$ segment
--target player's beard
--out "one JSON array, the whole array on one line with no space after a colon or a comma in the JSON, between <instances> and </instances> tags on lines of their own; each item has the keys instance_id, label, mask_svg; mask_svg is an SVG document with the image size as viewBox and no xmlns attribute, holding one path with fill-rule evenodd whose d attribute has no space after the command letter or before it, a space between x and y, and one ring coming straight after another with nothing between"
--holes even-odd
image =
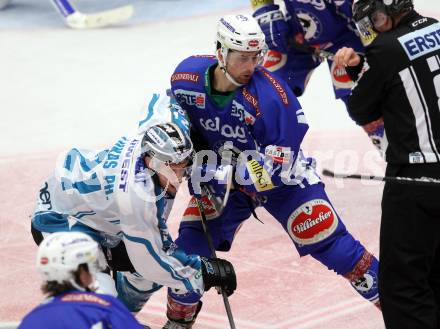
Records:
<instances>
[{"instance_id":1,"label":"player's beard","mask_svg":"<svg viewBox=\"0 0 440 329\"><path fill-rule=\"evenodd\" d=\"M241 84L248 84L252 77L253 72L245 72L247 73L240 74L236 79L237 82Z\"/></svg>"}]
</instances>

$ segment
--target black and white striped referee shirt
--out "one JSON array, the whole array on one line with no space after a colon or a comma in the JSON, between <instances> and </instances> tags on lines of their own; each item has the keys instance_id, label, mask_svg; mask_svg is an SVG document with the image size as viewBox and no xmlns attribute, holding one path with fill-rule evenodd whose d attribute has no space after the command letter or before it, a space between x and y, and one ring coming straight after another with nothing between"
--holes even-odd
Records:
<instances>
[{"instance_id":1,"label":"black and white striped referee shirt","mask_svg":"<svg viewBox=\"0 0 440 329\"><path fill-rule=\"evenodd\" d=\"M363 66L349 100L349 114L360 126L383 117L388 145L386 151L386 161L391 164L426 163L440 162L440 23L435 19L422 16L412 10L393 30L380 34L366 50Z\"/></svg>"}]
</instances>

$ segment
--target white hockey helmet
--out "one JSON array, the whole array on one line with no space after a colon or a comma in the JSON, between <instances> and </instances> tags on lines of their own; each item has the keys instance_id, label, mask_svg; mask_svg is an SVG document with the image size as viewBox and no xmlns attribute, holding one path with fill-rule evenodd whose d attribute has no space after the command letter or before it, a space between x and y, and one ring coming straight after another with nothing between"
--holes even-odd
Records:
<instances>
[{"instance_id":1,"label":"white hockey helmet","mask_svg":"<svg viewBox=\"0 0 440 329\"><path fill-rule=\"evenodd\" d=\"M165 163L172 163L176 164L186 161L191 162L194 150L193 145L187 133L176 124L174 123L165 123L152 126L146 131L142 140L142 152L151 157L156 158Z\"/></svg>"},{"instance_id":2,"label":"white hockey helmet","mask_svg":"<svg viewBox=\"0 0 440 329\"><path fill-rule=\"evenodd\" d=\"M267 48L265 41L265 37L256 19L250 15L238 14L240 15L226 15L220 19L217 26L216 41L216 50L221 49L222 60L218 55L218 50L216 54L219 64L223 71L228 75L226 71L227 63L226 63L229 50L248 52L261 51L262 59ZM237 84L234 80L233 84Z\"/></svg>"},{"instance_id":3,"label":"white hockey helmet","mask_svg":"<svg viewBox=\"0 0 440 329\"><path fill-rule=\"evenodd\" d=\"M192 166L194 155L194 150L193 145L187 132L174 123L165 123L152 126L145 132L141 145L143 154L150 157L149 168L155 172L164 176L173 187L177 190L182 180L173 170L170 165L175 164L177 165L186 162L183 167L179 169L184 170L183 176L189 176L191 166Z\"/></svg>"},{"instance_id":4,"label":"white hockey helmet","mask_svg":"<svg viewBox=\"0 0 440 329\"><path fill-rule=\"evenodd\" d=\"M98 244L91 237L84 233L78 232L58 232L48 235L41 243L38 250L36 263L38 271L41 273L44 281L55 281L59 283L69 282L78 288L74 281L74 277L73 272L75 272L80 264L87 264L89 272L94 278L96 273L101 268L100 257L100 250Z\"/></svg>"}]
</instances>

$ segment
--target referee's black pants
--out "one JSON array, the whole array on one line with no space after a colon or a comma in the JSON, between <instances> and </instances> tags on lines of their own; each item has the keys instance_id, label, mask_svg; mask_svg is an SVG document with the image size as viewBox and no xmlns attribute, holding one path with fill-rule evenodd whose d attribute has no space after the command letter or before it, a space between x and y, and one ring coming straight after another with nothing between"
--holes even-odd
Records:
<instances>
[{"instance_id":1,"label":"referee's black pants","mask_svg":"<svg viewBox=\"0 0 440 329\"><path fill-rule=\"evenodd\" d=\"M440 329L440 184L436 186L420 186L396 183L386 183L383 191L380 241L379 291L384 320L387 329ZM387 175L392 176L415 177L429 177L440 178L440 164L420 164L416 165L396 166L389 165L387 169Z\"/></svg>"}]
</instances>

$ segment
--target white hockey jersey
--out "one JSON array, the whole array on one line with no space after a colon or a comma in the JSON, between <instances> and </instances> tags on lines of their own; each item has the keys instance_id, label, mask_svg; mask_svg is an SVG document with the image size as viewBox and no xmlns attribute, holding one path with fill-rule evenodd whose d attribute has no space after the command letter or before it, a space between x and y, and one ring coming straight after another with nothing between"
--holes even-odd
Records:
<instances>
[{"instance_id":1,"label":"white hockey jersey","mask_svg":"<svg viewBox=\"0 0 440 329\"><path fill-rule=\"evenodd\" d=\"M74 148L59 157L54 174L43 185L39 193L38 203L32 219L33 227L42 232L49 232L71 230L85 230L104 246L113 247L122 240L125 244L130 259L137 273L147 280L176 289L203 291L203 286L200 270L201 266L199 257L189 256L176 248L168 232L166 221L172 206L173 199L169 198L153 176L153 172L146 168L141 153L141 142L146 129L156 124L173 122L189 133L189 124L183 113L176 108L170 106L170 98L165 95L153 94L149 101L136 133L119 138L110 148L98 151L92 151Z\"/></svg>"}]
</instances>

